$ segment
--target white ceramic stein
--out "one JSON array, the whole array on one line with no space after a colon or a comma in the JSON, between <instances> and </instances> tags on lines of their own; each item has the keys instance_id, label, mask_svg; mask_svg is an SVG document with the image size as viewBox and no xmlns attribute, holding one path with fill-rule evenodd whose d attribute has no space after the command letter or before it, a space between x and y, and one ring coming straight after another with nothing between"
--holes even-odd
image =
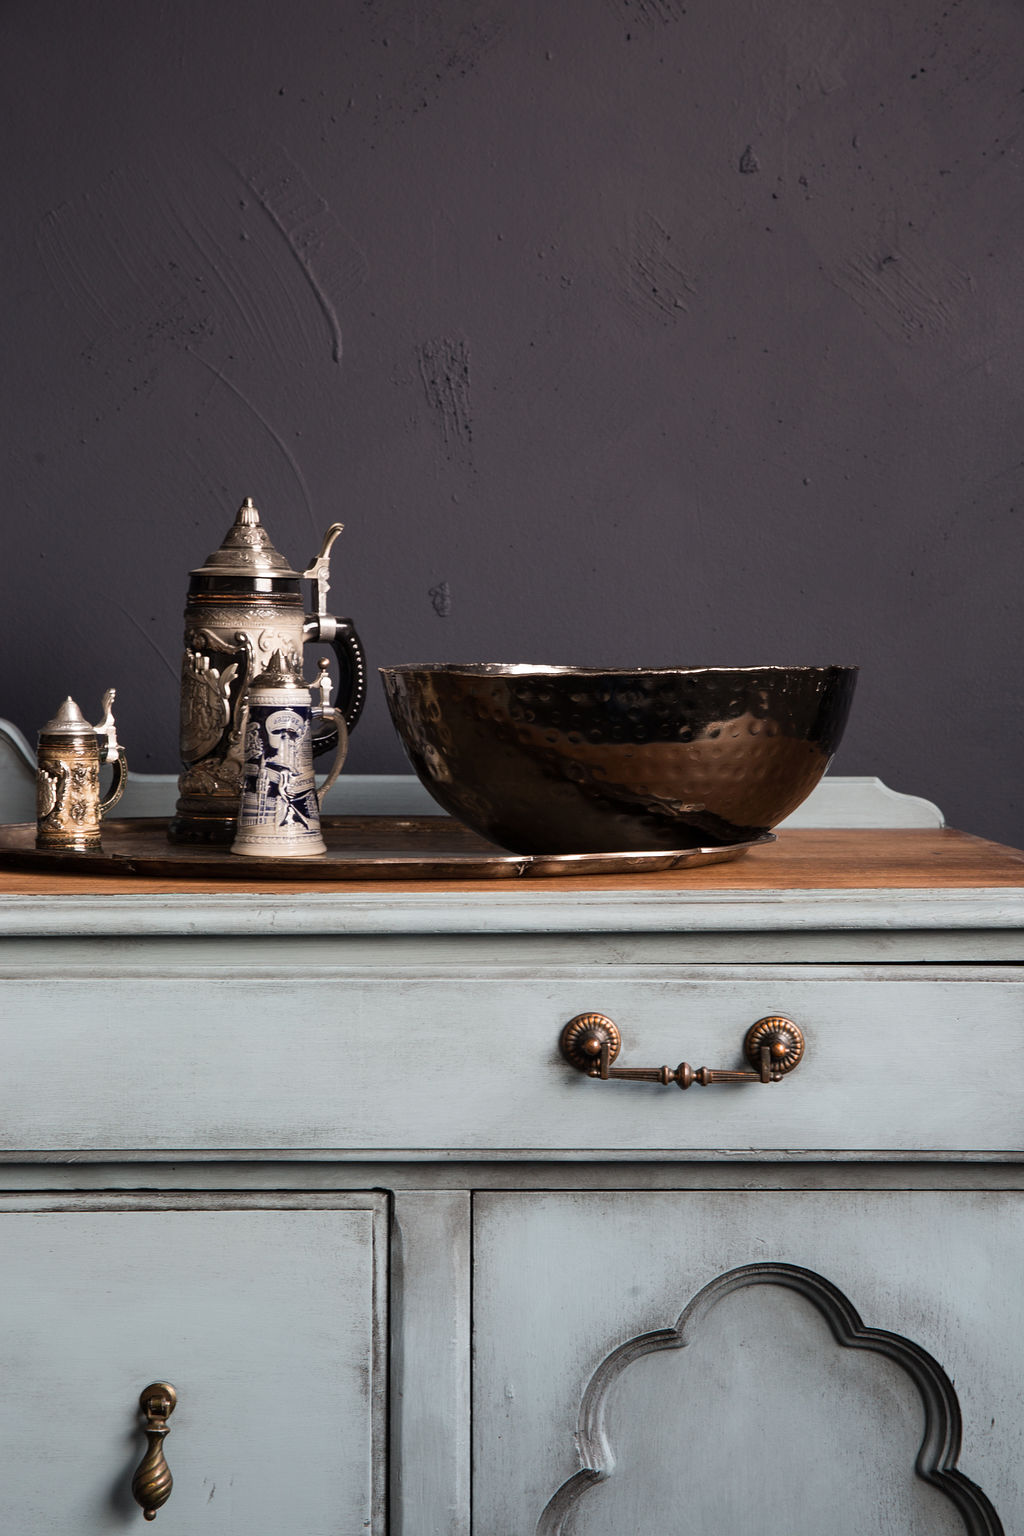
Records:
<instances>
[{"instance_id":1,"label":"white ceramic stein","mask_svg":"<svg viewBox=\"0 0 1024 1536\"><path fill-rule=\"evenodd\" d=\"M311 690L292 669L280 650L275 652L268 667L251 682L247 695L248 711L239 816L232 852L248 856L305 857L327 852L319 821L321 800L339 775L347 753L348 735L342 712L326 706L314 707ZM338 745L329 774L318 791L313 771L313 722L322 718L333 718L338 730ZM330 686L325 661L316 686Z\"/></svg>"}]
</instances>

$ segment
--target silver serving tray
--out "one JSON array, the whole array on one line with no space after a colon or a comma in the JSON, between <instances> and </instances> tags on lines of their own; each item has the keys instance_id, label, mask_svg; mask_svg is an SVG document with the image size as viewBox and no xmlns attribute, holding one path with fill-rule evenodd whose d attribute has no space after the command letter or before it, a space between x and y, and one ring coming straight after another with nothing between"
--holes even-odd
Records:
<instances>
[{"instance_id":1,"label":"silver serving tray","mask_svg":"<svg viewBox=\"0 0 1024 1536\"><path fill-rule=\"evenodd\" d=\"M450 817L328 816L321 819L327 854L311 857L248 857L232 854L227 847L169 844L166 819L144 818L103 821L101 850L83 853L35 849L35 823L0 825L0 868L126 877L323 882L425 880L482 880L649 873L701 867L737 859L751 848L776 841L771 832L752 841L684 850L563 855L518 855L501 850Z\"/></svg>"}]
</instances>

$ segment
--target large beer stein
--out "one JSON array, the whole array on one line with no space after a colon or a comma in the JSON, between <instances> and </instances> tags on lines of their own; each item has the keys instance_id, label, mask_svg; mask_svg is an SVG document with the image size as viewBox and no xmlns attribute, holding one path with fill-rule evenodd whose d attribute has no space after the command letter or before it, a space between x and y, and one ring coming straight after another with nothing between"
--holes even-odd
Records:
<instances>
[{"instance_id":1,"label":"large beer stein","mask_svg":"<svg viewBox=\"0 0 1024 1536\"><path fill-rule=\"evenodd\" d=\"M182 665L179 800L168 833L174 842L230 843L235 835L242 782L248 687L253 676L266 670L278 650L291 670L301 676L304 644L322 641L334 649L339 676L336 704L351 732L366 700L366 668L362 647L351 620L328 614L329 552L343 525L332 523L309 569L295 572L272 544L251 498L246 498L222 544L191 574L185 613L185 639ZM322 721L312 749L315 755L336 749L338 730ZM300 584L305 578L316 584L315 611L307 614Z\"/></svg>"}]
</instances>

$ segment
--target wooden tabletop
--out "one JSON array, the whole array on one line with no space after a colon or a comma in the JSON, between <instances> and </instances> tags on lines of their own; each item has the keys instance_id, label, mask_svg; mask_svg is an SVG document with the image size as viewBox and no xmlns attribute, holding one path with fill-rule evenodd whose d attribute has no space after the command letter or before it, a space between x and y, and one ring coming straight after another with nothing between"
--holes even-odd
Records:
<instances>
[{"instance_id":1,"label":"wooden tabletop","mask_svg":"<svg viewBox=\"0 0 1024 1536\"><path fill-rule=\"evenodd\" d=\"M669 894L806 890L954 890L994 888L1024 888L1024 852L951 829L877 830L793 829L780 832L777 843L756 848L734 862L662 873L513 880L326 881L249 879L215 880L188 877L167 879L0 870L0 897L23 895L33 896L218 895L378 894L438 896L520 891L547 894L623 890Z\"/></svg>"}]
</instances>

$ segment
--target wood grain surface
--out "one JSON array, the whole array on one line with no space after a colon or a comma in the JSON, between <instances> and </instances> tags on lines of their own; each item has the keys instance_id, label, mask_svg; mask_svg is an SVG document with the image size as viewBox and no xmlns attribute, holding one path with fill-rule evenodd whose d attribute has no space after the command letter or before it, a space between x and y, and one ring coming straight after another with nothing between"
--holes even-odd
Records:
<instances>
[{"instance_id":1,"label":"wood grain surface","mask_svg":"<svg viewBox=\"0 0 1024 1536\"><path fill-rule=\"evenodd\" d=\"M514 881L514 890L553 893L560 891L710 892L863 889L935 889L1024 888L1024 851L992 843L953 829L783 829L776 844L754 849L733 863L645 875L589 876ZM161 894L281 894L307 891L438 895L476 892L484 900L489 890L509 889L508 881L446 880L334 882L304 879L297 870L295 879L204 879L194 876L164 879L104 875L40 874L0 869L0 895Z\"/></svg>"}]
</instances>

